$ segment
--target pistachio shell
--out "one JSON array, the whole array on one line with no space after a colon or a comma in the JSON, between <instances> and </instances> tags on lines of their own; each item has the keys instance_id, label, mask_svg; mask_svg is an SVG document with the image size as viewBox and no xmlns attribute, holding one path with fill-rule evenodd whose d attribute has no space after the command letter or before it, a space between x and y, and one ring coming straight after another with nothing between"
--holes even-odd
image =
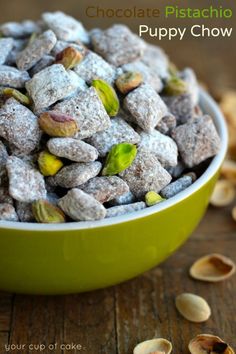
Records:
<instances>
[{"instance_id":1,"label":"pistachio shell","mask_svg":"<svg viewBox=\"0 0 236 354\"><path fill-rule=\"evenodd\" d=\"M225 160L221 168L221 172L222 176L226 178L226 179L231 181L235 186L236 184L236 162L231 160Z\"/></svg>"},{"instance_id":2,"label":"pistachio shell","mask_svg":"<svg viewBox=\"0 0 236 354\"><path fill-rule=\"evenodd\" d=\"M183 94L187 92L187 85L185 81L176 76L172 76L167 82L163 93L166 95L171 96Z\"/></svg>"},{"instance_id":3,"label":"pistachio shell","mask_svg":"<svg viewBox=\"0 0 236 354\"><path fill-rule=\"evenodd\" d=\"M198 323L207 321L209 318L211 314L211 310L207 302L201 297L194 294L188 293L184 293L176 297L176 306L181 315L189 321Z\"/></svg>"},{"instance_id":4,"label":"pistachio shell","mask_svg":"<svg viewBox=\"0 0 236 354\"><path fill-rule=\"evenodd\" d=\"M133 353L134 354L154 354L152 353L158 354L162 353L166 354L170 354L172 351L172 343L167 340L163 338L155 338L157 339L148 340L140 343L134 348Z\"/></svg>"},{"instance_id":5,"label":"pistachio shell","mask_svg":"<svg viewBox=\"0 0 236 354\"><path fill-rule=\"evenodd\" d=\"M3 89L3 94L6 96L15 98L16 100L22 104L26 105L30 105L31 101L30 101L29 97L23 94L19 91L15 89L11 88L7 88Z\"/></svg>"},{"instance_id":6,"label":"pistachio shell","mask_svg":"<svg viewBox=\"0 0 236 354\"><path fill-rule=\"evenodd\" d=\"M195 338L191 340L188 347L191 354L218 354L216 353L223 354L235 354L234 350L226 343L220 338L216 336L208 334L200 334L195 337Z\"/></svg>"},{"instance_id":7,"label":"pistachio shell","mask_svg":"<svg viewBox=\"0 0 236 354\"><path fill-rule=\"evenodd\" d=\"M154 191L148 191L150 192L146 193L145 197L145 201L147 206L152 206L165 200L165 198L162 198L159 194Z\"/></svg>"},{"instance_id":8,"label":"pistachio shell","mask_svg":"<svg viewBox=\"0 0 236 354\"><path fill-rule=\"evenodd\" d=\"M32 205L32 211L35 218L38 223L64 223L65 221L65 216L64 214L59 208L45 200L40 199L40 200L35 201Z\"/></svg>"},{"instance_id":9,"label":"pistachio shell","mask_svg":"<svg viewBox=\"0 0 236 354\"><path fill-rule=\"evenodd\" d=\"M56 156L46 151L44 151L40 153L38 159L38 163L40 171L44 176L54 176L63 166L63 162Z\"/></svg>"},{"instance_id":10,"label":"pistachio shell","mask_svg":"<svg viewBox=\"0 0 236 354\"><path fill-rule=\"evenodd\" d=\"M235 190L234 186L230 181L223 179L218 181L217 180L213 193L211 197L210 202L213 206L220 207L226 206L232 203L235 197Z\"/></svg>"},{"instance_id":11,"label":"pistachio shell","mask_svg":"<svg viewBox=\"0 0 236 354\"><path fill-rule=\"evenodd\" d=\"M58 64L62 64L65 68L66 69L72 69L76 66L81 62L83 58L83 54L79 51L73 47L68 47L66 48L56 56L56 63Z\"/></svg>"},{"instance_id":12,"label":"pistachio shell","mask_svg":"<svg viewBox=\"0 0 236 354\"><path fill-rule=\"evenodd\" d=\"M39 118L39 124L41 128L44 132L50 136L57 137L73 137L77 132L78 131L78 127L77 123L73 117L57 112L52 111L50 112L44 112Z\"/></svg>"},{"instance_id":13,"label":"pistachio shell","mask_svg":"<svg viewBox=\"0 0 236 354\"><path fill-rule=\"evenodd\" d=\"M231 214L232 212L232 217L234 220L235 222L236 220L236 206L234 207L233 208Z\"/></svg>"},{"instance_id":14,"label":"pistachio shell","mask_svg":"<svg viewBox=\"0 0 236 354\"><path fill-rule=\"evenodd\" d=\"M190 269L190 274L192 278L204 281L213 282L217 282L222 281L232 276L235 271L236 267L232 260L222 255L218 254L211 254L203 257L199 259L194 263Z\"/></svg>"},{"instance_id":15,"label":"pistachio shell","mask_svg":"<svg viewBox=\"0 0 236 354\"><path fill-rule=\"evenodd\" d=\"M135 158L137 153L137 149L135 145L134 144L126 143L119 143L121 144L114 145L108 154L105 164L105 166L102 172L102 175L107 175L111 176L119 173L123 171L129 167L132 163Z\"/></svg>"},{"instance_id":16,"label":"pistachio shell","mask_svg":"<svg viewBox=\"0 0 236 354\"><path fill-rule=\"evenodd\" d=\"M143 82L143 78L141 74L138 72L126 72L118 77L116 80L116 85L118 89L121 93L126 94L132 90L136 88Z\"/></svg>"},{"instance_id":17,"label":"pistachio shell","mask_svg":"<svg viewBox=\"0 0 236 354\"><path fill-rule=\"evenodd\" d=\"M96 90L109 116L114 117L112 116L116 116L119 110L119 101L116 93L112 86L107 83L106 81L98 79L92 81L92 85Z\"/></svg>"}]
</instances>

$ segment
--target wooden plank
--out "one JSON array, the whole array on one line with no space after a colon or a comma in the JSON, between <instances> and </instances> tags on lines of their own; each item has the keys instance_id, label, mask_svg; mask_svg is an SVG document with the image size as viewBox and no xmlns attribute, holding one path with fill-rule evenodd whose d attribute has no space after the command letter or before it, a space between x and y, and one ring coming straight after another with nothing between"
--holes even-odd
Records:
<instances>
[{"instance_id":1,"label":"wooden plank","mask_svg":"<svg viewBox=\"0 0 236 354\"><path fill-rule=\"evenodd\" d=\"M59 343L63 343L63 331L64 309L64 297L23 296L19 295L15 299L10 339L10 344L25 345L27 349L22 352L27 353L37 353L40 351L35 347L29 351L29 345L32 344L39 345L39 344L47 346L51 344ZM57 348L53 352L57 354L61 353L61 350ZM51 350L45 349L43 353L52 353Z\"/></svg>"},{"instance_id":2,"label":"wooden plank","mask_svg":"<svg viewBox=\"0 0 236 354\"><path fill-rule=\"evenodd\" d=\"M116 301L118 353L131 353L134 347L138 342L155 337L163 337L172 341L174 345L174 353L185 352L190 339L201 333L214 333L221 336L236 347L235 335L236 318L231 314L235 313L236 303L235 295L236 291L236 276L220 284L210 284L192 280L188 275L189 268L196 259L209 252L216 252L228 255L236 260L235 238L229 237L235 229L235 224L231 221L229 209L217 210L210 209L200 226L186 245L161 266L147 273L143 276L116 287ZM212 317L204 324L193 324L185 320L177 313L174 303L175 297L182 292L192 292L203 296L209 303L212 309Z\"/></svg>"},{"instance_id":3,"label":"wooden plank","mask_svg":"<svg viewBox=\"0 0 236 354\"><path fill-rule=\"evenodd\" d=\"M7 332L0 332L0 354L6 354L5 346L8 345L8 341L9 333Z\"/></svg>"},{"instance_id":4,"label":"wooden plank","mask_svg":"<svg viewBox=\"0 0 236 354\"><path fill-rule=\"evenodd\" d=\"M11 315L12 309L12 305L13 295L8 293L5 293L1 292L0 295L0 332L3 331L7 331L10 329Z\"/></svg>"},{"instance_id":5,"label":"wooden plank","mask_svg":"<svg viewBox=\"0 0 236 354\"><path fill-rule=\"evenodd\" d=\"M116 354L116 334L115 311L115 304L114 289L111 288L94 292L77 295L67 296L65 303L64 337L65 343L74 343L81 344L86 354L92 354L96 353L107 354Z\"/></svg>"}]
</instances>

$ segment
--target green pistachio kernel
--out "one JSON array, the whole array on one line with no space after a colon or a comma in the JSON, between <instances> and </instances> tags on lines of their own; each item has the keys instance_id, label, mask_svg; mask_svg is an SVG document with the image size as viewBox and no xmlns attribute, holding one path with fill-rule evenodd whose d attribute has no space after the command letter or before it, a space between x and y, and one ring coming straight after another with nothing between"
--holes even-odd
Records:
<instances>
[{"instance_id":1,"label":"green pistachio kernel","mask_svg":"<svg viewBox=\"0 0 236 354\"><path fill-rule=\"evenodd\" d=\"M172 76L177 76L178 74L178 69L174 63L170 62L169 61L168 71L170 75L170 76L174 77Z\"/></svg>"},{"instance_id":2,"label":"green pistachio kernel","mask_svg":"<svg viewBox=\"0 0 236 354\"><path fill-rule=\"evenodd\" d=\"M39 223L62 223L66 222L64 213L59 208L45 200L40 199L40 200L35 201L32 205L32 211L36 221Z\"/></svg>"},{"instance_id":3,"label":"green pistachio kernel","mask_svg":"<svg viewBox=\"0 0 236 354\"><path fill-rule=\"evenodd\" d=\"M146 193L145 197L145 201L147 206L152 206L165 200L167 199L163 198L160 195L154 191L148 191L150 192Z\"/></svg>"},{"instance_id":4,"label":"green pistachio kernel","mask_svg":"<svg viewBox=\"0 0 236 354\"><path fill-rule=\"evenodd\" d=\"M98 79L92 81L92 85L96 90L109 116L114 117L112 116L116 116L119 110L119 100L115 91L112 86L107 83L106 81Z\"/></svg>"},{"instance_id":5,"label":"green pistachio kernel","mask_svg":"<svg viewBox=\"0 0 236 354\"><path fill-rule=\"evenodd\" d=\"M165 87L164 90L164 94L171 96L179 95L183 94L187 92L187 83L178 77L176 76L172 76L167 82Z\"/></svg>"},{"instance_id":6,"label":"green pistachio kernel","mask_svg":"<svg viewBox=\"0 0 236 354\"><path fill-rule=\"evenodd\" d=\"M134 144L126 143L119 143L121 144L114 145L108 154L105 164L105 166L102 172L102 175L115 175L123 171L129 167L131 165L135 158L137 153L137 149L135 145Z\"/></svg>"},{"instance_id":7,"label":"green pistachio kernel","mask_svg":"<svg viewBox=\"0 0 236 354\"><path fill-rule=\"evenodd\" d=\"M15 89L11 88L7 88L3 89L3 94L6 96L15 98L16 100L22 104L26 105L30 105L31 101L30 101L29 97L23 94L19 91Z\"/></svg>"}]
</instances>

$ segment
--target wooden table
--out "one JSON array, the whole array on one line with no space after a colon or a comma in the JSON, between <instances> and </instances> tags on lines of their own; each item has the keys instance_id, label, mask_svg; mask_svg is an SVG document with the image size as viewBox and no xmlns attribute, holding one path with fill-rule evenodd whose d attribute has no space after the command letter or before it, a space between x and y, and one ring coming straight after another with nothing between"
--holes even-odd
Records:
<instances>
[{"instance_id":1,"label":"wooden table","mask_svg":"<svg viewBox=\"0 0 236 354\"><path fill-rule=\"evenodd\" d=\"M190 339L201 333L213 333L222 337L236 348L236 318L235 314L236 306L236 276L222 283L216 284L210 284L194 281L188 276L188 269L195 259L209 252L218 252L231 257L236 261L236 224L231 218L230 209L216 209L210 208L201 224L191 238L181 249L162 265L133 280L111 288L84 294L59 297L29 296L6 294L0 294L0 354L7 353L4 349L4 344L38 344L44 344L59 343L56 350L45 350L41 353L131 354L135 344L141 341L155 337L163 337L172 341L175 354L188 353L187 346ZM204 324L193 324L182 318L177 312L174 305L174 297L183 292L192 292L202 296L210 303L212 310L212 317ZM63 352L59 347L62 343L79 344L84 348L80 350L67 350ZM9 353L31 354L40 352L36 350L13 350Z\"/></svg>"}]
</instances>

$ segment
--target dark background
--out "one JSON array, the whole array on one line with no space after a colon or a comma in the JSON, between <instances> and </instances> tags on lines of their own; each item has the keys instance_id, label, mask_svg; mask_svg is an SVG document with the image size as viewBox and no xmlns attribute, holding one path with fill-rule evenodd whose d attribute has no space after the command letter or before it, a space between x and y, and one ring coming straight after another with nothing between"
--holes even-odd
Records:
<instances>
[{"instance_id":1,"label":"dark background","mask_svg":"<svg viewBox=\"0 0 236 354\"><path fill-rule=\"evenodd\" d=\"M199 24L203 23L211 27L232 27L235 23L235 13L232 19L193 20L177 19L165 19L163 13L160 18L138 19L130 19L102 18L92 19L87 17L85 11L88 6L98 6L108 8L125 8L135 6L145 8L158 8L163 9L165 5L175 5L181 7L185 6L196 7L207 7L211 5L217 7L222 6L226 8L231 7L236 14L236 0L172 0L168 1L164 0L104 0L97 1L93 0L19 0L0 0L0 22L22 20L27 18L38 19L43 11L50 11L61 10L81 20L86 28L100 27L105 28L116 22L121 22L125 23L137 33L139 24L147 24L150 26L170 27L174 26L189 27L194 24ZM181 41L177 40L168 41L164 40L160 42L147 36L147 40L151 41L163 47L167 52L171 58L179 67L190 66L194 68L198 75L201 81L205 82L213 93L217 96L221 94L226 89L236 88L235 77L236 79L236 36L234 28L231 38L216 39L212 38L185 38Z\"/></svg>"}]
</instances>

